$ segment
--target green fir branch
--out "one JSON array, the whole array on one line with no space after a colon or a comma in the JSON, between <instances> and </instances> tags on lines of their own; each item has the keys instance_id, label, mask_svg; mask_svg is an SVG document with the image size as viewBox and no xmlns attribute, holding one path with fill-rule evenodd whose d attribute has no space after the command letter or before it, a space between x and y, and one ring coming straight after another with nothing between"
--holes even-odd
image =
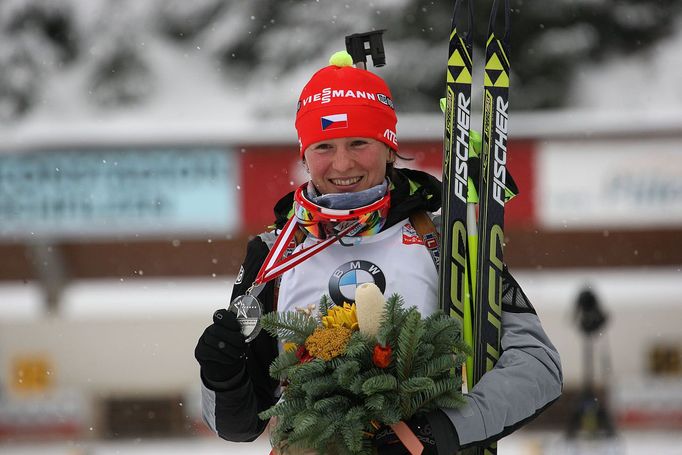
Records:
<instances>
[{"instance_id":1,"label":"green fir branch","mask_svg":"<svg viewBox=\"0 0 682 455\"><path fill-rule=\"evenodd\" d=\"M326 414L332 411L339 410L344 410L350 407L350 400L348 397L341 395L333 395L333 396L322 398L313 405L313 409L321 414Z\"/></svg>"},{"instance_id":2,"label":"green fir branch","mask_svg":"<svg viewBox=\"0 0 682 455\"><path fill-rule=\"evenodd\" d=\"M425 362L433 358L435 351L435 346L429 342L422 341L419 347L418 351L418 355L424 363ZM429 330L425 327L425 333Z\"/></svg>"},{"instance_id":3,"label":"green fir branch","mask_svg":"<svg viewBox=\"0 0 682 455\"><path fill-rule=\"evenodd\" d=\"M453 344L452 348L452 352L456 354L458 359L457 364L461 364L467 356L473 353L472 349L465 341L459 338Z\"/></svg>"},{"instance_id":4,"label":"green fir branch","mask_svg":"<svg viewBox=\"0 0 682 455\"><path fill-rule=\"evenodd\" d=\"M308 381L305 388L307 396L313 397L315 400L320 399L324 396L336 390L337 384L335 380L330 373L319 377L318 378L314 378Z\"/></svg>"},{"instance_id":5,"label":"green fir branch","mask_svg":"<svg viewBox=\"0 0 682 455\"><path fill-rule=\"evenodd\" d=\"M285 378L287 374L288 369L296 365L299 361L294 351L287 352L283 352L277 357L274 360L271 364L269 370L270 376L275 379L281 380Z\"/></svg>"},{"instance_id":6,"label":"green fir branch","mask_svg":"<svg viewBox=\"0 0 682 455\"><path fill-rule=\"evenodd\" d=\"M304 384L294 381L288 383L287 387L284 389L283 394L284 399L305 399L305 393Z\"/></svg>"},{"instance_id":7,"label":"green fir branch","mask_svg":"<svg viewBox=\"0 0 682 455\"><path fill-rule=\"evenodd\" d=\"M363 436L362 432L366 418L366 410L361 406L355 406L348 411L344 417L341 427L341 435L344 443L350 451L356 453L360 451L363 447L362 440Z\"/></svg>"},{"instance_id":8,"label":"green fir branch","mask_svg":"<svg viewBox=\"0 0 682 455\"><path fill-rule=\"evenodd\" d=\"M335 391L338 385L335 379L330 375L331 374L312 379L306 383L305 391L306 393L306 403L308 407L313 408L317 401L329 395Z\"/></svg>"},{"instance_id":9,"label":"green fir branch","mask_svg":"<svg viewBox=\"0 0 682 455\"><path fill-rule=\"evenodd\" d=\"M394 391L398 389L398 382L394 375L388 374L381 374L370 377L361 384L361 389L364 394L369 395L390 391Z\"/></svg>"},{"instance_id":10,"label":"green fir branch","mask_svg":"<svg viewBox=\"0 0 682 455\"><path fill-rule=\"evenodd\" d=\"M384 424L390 424L395 423L401 420L403 416L401 414L400 404L400 399L399 395L394 393L385 395L385 406L381 411L380 416L377 420L381 421Z\"/></svg>"},{"instance_id":11,"label":"green fir branch","mask_svg":"<svg viewBox=\"0 0 682 455\"><path fill-rule=\"evenodd\" d=\"M410 309L400 330L398 338L396 354L397 376L400 381L407 380L411 375L418 344L424 332L424 327L419 312L415 309Z\"/></svg>"},{"instance_id":12,"label":"green fir branch","mask_svg":"<svg viewBox=\"0 0 682 455\"><path fill-rule=\"evenodd\" d=\"M304 409L305 409L305 400L301 399L286 399L288 400L283 400L266 410L259 413L259 418L266 420L272 417L276 416L280 416L290 414L295 414Z\"/></svg>"},{"instance_id":13,"label":"green fir branch","mask_svg":"<svg viewBox=\"0 0 682 455\"><path fill-rule=\"evenodd\" d=\"M330 441L339 430L343 421L343 413L337 413L329 413L322 430L316 434L314 436L311 441L311 447L319 453L326 453L329 449Z\"/></svg>"},{"instance_id":14,"label":"green fir branch","mask_svg":"<svg viewBox=\"0 0 682 455\"><path fill-rule=\"evenodd\" d=\"M419 393L429 389L435 387L434 381L430 378L426 377L412 377L400 383L399 389L401 394L410 394Z\"/></svg>"},{"instance_id":15,"label":"green fir branch","mask_svg":"<svg viewBox=\"0 0 682 455\"><path fill-rule=\"evenodd\" d=\"M384 373L377 368L371 368L371 369L361 373L354 378L351 382L349 389L353 394L359 395L363 394L362 388L364 383L370 378Z\"/></svg>"},{"instance_id":16,"label":"green fir branch","mask_svg":"<svg viewBox=\"0 0 682 455\"><path fill-rule=\"evenodd\" d=\"M290 382L294 382L302 384L306 383L324 373L326 369L326 365L324 361L320 359L313 359L313 360L296 365L288 370L288 375Z\"/></svg>"},{"instance_id":17,"label":"green fir branch","mask_svg":"<svg viewBox=\"0 0 682 455\"><path fill-rule=\"evenodd\" d=\"M403 416L411 416L419 410L424 402L424 397L435 393L435 385L433 380L429 378L411 378L400 384L401 410Z\"/></svg>"},{"instance_id":18,"label":"green fir branch","mask_svg":"<svg viewBox=\"0 0 682 455\"><path fill-rule=\"evenodd\" d=\"M436 353L442 353L450 351L455 343L461 339L461 333L458 322L452 318L441 313L432 316L425 321L425 325L427 329L425 333L424 341L434 345Z\"/></svg>"},{"instance_id":19,"label":"green fir branch","mask_svg":"<svg viewBox=\"0 0 682 455\"><path fill-rule=\"evenodd\" d=\"M461 393L450 393L435 397L433 401L435 406L439 408L458 408L466 404L466 400Z\"/></svg>"},{"instance_id":20,"label":"green fir branch","mask_svg":"<svg viewBox=\"0 0 682 455\"><path fill-rule=\"evenodd\" d=\"M446 378L434 381L434 386L420 393L413 395L410 399L408 407L410 412L410 416L419 409L435 409L435 400L443 396L449 396L453 393L461 395L459 391L461 387L461 380L451 377L446 377Z\"/></svg>"},{"instance_id":21,"label":"green fir branch","mask_svg":"<svg viewBox=\"0 0 682 455\"><path fill-rule=\"evenodd\" d=\"M396 334L404 319L407 313L404 309L404 301L400 295L394 293L387 299L384 313L381 320L377 337L378 342L384 346L390 342L388 341L396 338Z\"/></svg>"},{"instance_id":22,"label":"green fir branch","mask_svg":"<svg viewBox=\"0 0 682 455\"><path fill-rule=\"evenodd\" d=\"M286 414L277 416L277 429L279 430L281 429L284 433L288 433L293 429L294 423L294 419L297 414Z\"/></svg>"},{"instance_id":23,"label":"green fir branch","mask_svg":"<svg viewBox=\"0 0 682 455\"><path fill-rule=\"evenodd\" d=\"M385 405L386 400L384 394L377 393L368 397L365 401L364 405L368 410L375 411L380 411Z\"/></svg>"},{"instance_id":24,"label":"green fir branch","mask_svg":"<svg viewBox=\"0 0 682 455\"><path fill-rule=\"evenodd\" d=\"M371 356L371 347L373 344L369 336L365 335L358 331L353 332L349 341L347 345L346 350L345 357L354 359L358 359L362 357L366 357Z\"/></svg>"},{"instance_id":25,"label":"green fir branch","mask_svg":"<svg viewBox=\"0 0 682 455\"><path fill-rule=\"evenodd\" d=\"M429 377L433 377L442 373L447 372L454 368L459 364L455 362L456 358L454 354L444 354L431 358L425 365L423 373L422 371L423 376Z\"/></svg>"},{"instance_id":26,"label":"green fir branch","mask_svg":"<svg viewBox=\"0 0 682 455\"><path fill-rule=\"evenodd\" d=\"M320 299L318 305L320 318L321 318L328 315L328 312L334 305L333 301L327 295L323 295Z\"/></svg>"},{"instance_id":27,"label":"green fir branch","mask_svg":"<svg viewBox=\"0 0 682 455\"><path fill-rule=\"evenodd\" d=\"M302 345L308 336L310 336L318 325L316 319L303 313L290 311L281 313L273 311L262 316L260 320L262 328L274 337L278 337L282 341L292 342L298 345Z\"/></svg>"},{"instance_id":28,"label":"green fir branch","mask_svg":"<svg viewBox=\"0 0 682 455\"><path fill-rule=\"evenodd\" d=\"M334 371L349 360L346 356L339 356L334 358L327 362L328 368L329 370Z\"/></svg>"},{"instance_id":29,"label":"green fir branch","mask_svg":"<svg viewBox=\"0 0 682 455\"><path fill-rule=\"evenodd\" d=\"M362 438L361 441L361 449L358 453L357 455L372 455L376 454L372 439L368 438ZM370 429L371 428L366 429L369 431Z\"/></svg>"},{"instance_id":30,"label":"green fir branch","mask_svg":"<svg viewBox=\"0 0 682 455\"><path fill-rule=\"evenodd\" d=\"M353 360L349 360L336 368L333 374L337 379L338 384L342 387L346 389L350 390L353 382L357 377L360 371L360 365L357 361Z\"/></svg>"},{"instance_id":31,"label":"green fir branch","mask_svg":"<svg viewBox=\"0 0 682 455\"><path fill-rule=\"evenodd\" d=\"M293 423L293 431L288 434L288 441L293 444L298 440L304 442L308 435L309 430L316 426L317 423L320 419L320 415L312 409L305 409L296 416Z\"/></svg>"},{"instance_id":32,"label":"green fir branch","mask_svg":"<svg viewBox=\"0 0 682 455\"><path fill-rule=\"evenodd\" d=\"M411 376L415 377L424 376L423 372L426 367L426 365L433 356L434 351L434 347L430 343L426 343L420 342L417 348L414 359Z\"/></svg>"}]
</instances>

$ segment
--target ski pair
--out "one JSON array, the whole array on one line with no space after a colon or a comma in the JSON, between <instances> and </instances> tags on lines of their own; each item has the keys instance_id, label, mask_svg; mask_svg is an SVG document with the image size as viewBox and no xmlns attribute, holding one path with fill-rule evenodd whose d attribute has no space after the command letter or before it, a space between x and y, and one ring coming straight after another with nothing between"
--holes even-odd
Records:
<instances>
[{"instance_id":1,"label":"ski pair","mask_svg":"<svg viewBox=\"0 0 682 455\"><path fill-rule=\"evenodd\" d=\"M508 123L510 8L509 0L504 0L504 33L501 39L495 35L495 26L498 13L498 0L493 0L488 29L484 73L482 143L480 154L480 169L469 169L474 151L470 149L473 37L474 17L473 0L467 0L464 13L465 0L456 0L452 19L446 79L444 148L443 155L443 195L441 229L441 265L439 271L439 304L446 313L461 320L463 339L473 350L463 369L465 386L469 391L486 372L492 369L500 356L504 222L504 208L506 197L506 174ZM496 454L497 448L494 442L484 448L471 449L465 453ZM470 174L479 174L478 195ZM459 33L458 24L464 22L468 28L464 33Z\"/></svg>"}]
</instances>

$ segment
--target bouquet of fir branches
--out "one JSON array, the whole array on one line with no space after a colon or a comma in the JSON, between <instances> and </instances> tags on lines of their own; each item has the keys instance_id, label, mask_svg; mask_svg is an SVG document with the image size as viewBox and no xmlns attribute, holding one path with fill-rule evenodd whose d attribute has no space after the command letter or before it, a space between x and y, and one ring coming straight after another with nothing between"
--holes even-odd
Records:
<instances>
[{"instance_id":1,"label":"bouquet of fir branches","mask_svg":"<svg viewBox=\"0 0 682 455\"><path fill-rule=\"evenodd\" d=\"M371 436L383 425L393 425L418 413L424 413L440 407L459 407L463 402L461 391L461 375L457 373L468 349L462 341L459 323L440 311L424 319L415 307L405 308L402 298L395 294L386 301L375 284L362 284L357 291L354 305L334 306L325 295L320 301L316 312L314 306L292 312L266 314L260 321L264 329L284 343L284 350L270 365L270 374L284 384L282 401L260 414L261 419L277 418L271 434L272 445L283 453L305 448L320 453L353 454L371 454Z\"/></svg>"}]
</instances>

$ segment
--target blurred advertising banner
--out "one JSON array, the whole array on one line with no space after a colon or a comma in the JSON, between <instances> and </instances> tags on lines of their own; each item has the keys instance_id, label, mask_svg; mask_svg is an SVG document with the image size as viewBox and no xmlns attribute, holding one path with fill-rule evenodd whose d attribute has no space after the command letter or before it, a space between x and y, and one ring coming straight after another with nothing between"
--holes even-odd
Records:
<instances>
[{"instance_id":1,"label":"blurred advertising banner","mask_svg":"<svg viewBox=\"0 0 682 455\"><path fill-rule=\"evenodd\" d=\"M536 205L538 220L543 228L565 229L682 227L682 150L679 140L668 140L659 138L655 140L640 139L624 140L585 140L555 141L539 145L536 174L537 178Z\"/></svg>"},{"instance_id":2,"label":"blurred advertising banner","mask_svg":"<svg viewBox=\"0 0 682 455\"><path fill-rule=\"evenodd\" d=\"M241 167L242 213L246 232L261 232L274 221L273 207L282 196L294 190L309 178L299 156L298 149L294 146L246 146L240 150ZM527 140L509 140L509 155L508 168L516 181L520 191L520 196L513 199L506 208L505 225L512 228L531 227L536 225L534 202L534 168L535 142ZM397 167L403 167L425 171L435 176L440 180L442 176L442 140L401 141L400 152L407 160L398 159Z\"/></svg>"},{"instance_id":3,"label":"blurred advertising banner","mask_svg":"<svg viewBox=\"0 0 682 455\"><path fill-rule=\"evenodd\" d=\"M223 148L206 148L146 147L145 148L52 150L48 152L34 152L11 155L0 155L0 240L15 240L39 238L149 237L164 234L185 235L232 232L239 229L239 202L236 183L238 175L234 154Z\"/></svg>"},{"instance_id":4,"label":"blurred advertising banner","mask_svg":"<svg viewBox=\"0 0 682 455\"><path fill-rule=\"evenodd\" d=\"M13 358L12 387L16 392L24 394L31 393L44 393L52 387L54 377L52 363L47 355L39 354L25 354Z\"/></svg>"}]
</instances>

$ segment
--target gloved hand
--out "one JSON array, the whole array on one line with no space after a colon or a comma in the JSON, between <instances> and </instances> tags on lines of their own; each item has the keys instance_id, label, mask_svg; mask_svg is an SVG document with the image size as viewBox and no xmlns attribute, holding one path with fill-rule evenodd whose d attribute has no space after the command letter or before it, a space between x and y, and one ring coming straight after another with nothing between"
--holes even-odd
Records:
<instances>
[{"instance_id":1,"label":"gloved hand","mask_svg":"<svg viewBox=\"0 0 682 455\"><path fill-rule=\"evenodd\" d=\"M456 454L460 447L458 433L447 415L442 409L437 409L426 414L414 416L405 422L424 446L423 455L445 454L449 455ZM389 426L379 429L374 438L373 444L377 449L377 453L381 455L401 455L409 453Z\"/></svg>"},{"instance_id":2,"label":"gloved hand","mask_svg":"<svg viewBox=\"0 0 682 455\"><path fill-rule=\"evenodd\" d=\"M241 332L241 327L234 313L222 308L215 312L213 316L213 324L207 327L200 338L195 349L195 356L201 367L201 372L204 378L211 382L222 383L238 377L245 367L246 347L245 337Z\"/></svg>"},{"instance_id":3,"label":"gloved hand","mask_svg":"<svg viewBox=\"0 0 682 455\"><path fill-rule=\"evenodd\" d=\"M377 432L374 437L373 446L376 447L378 455L410 455L409 452L392 429L388 426L383 426ZM437 455L438 452L431 425L424 415L413 416L413 417L405 422L424 446L423 455Z\"/></svg>"}]
</instances>

